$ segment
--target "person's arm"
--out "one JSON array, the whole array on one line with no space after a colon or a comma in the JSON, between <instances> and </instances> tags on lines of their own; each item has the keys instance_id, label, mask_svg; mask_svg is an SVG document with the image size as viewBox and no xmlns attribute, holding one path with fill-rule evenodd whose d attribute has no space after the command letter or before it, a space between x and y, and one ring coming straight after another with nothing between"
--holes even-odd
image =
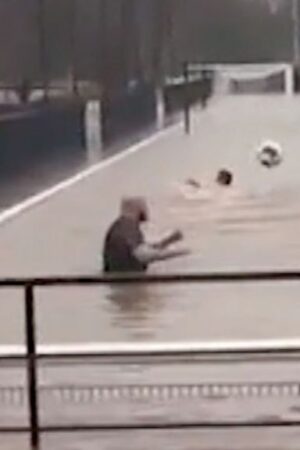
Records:
<instances>
[{"instance_id":1,"label":"person's arm","mask_svg":"<svg viewBox=\"0 0 300 450\"><path fill-rule=\"evenodd\" d=\"M156 243L151 244L151 247L158 250L163 250L173 244L183 240L183 234L180 230L173 232L168 236L160 241Z\"/></svg>"},{"instance_id":2,"label":"person's arm","mask_svg":"<svg viewBox=\"0 0 300 450\"><path fill-rule=\"evenodd\" d=\"M189 251L186 249L176 249L168 250L166 249L153 247L152 245L143 244L138 247L134 252L135 257L143 264L150 264L156 262L172 259L179 257L185 256L189 254Z\"/></svg>"}]
</instances>

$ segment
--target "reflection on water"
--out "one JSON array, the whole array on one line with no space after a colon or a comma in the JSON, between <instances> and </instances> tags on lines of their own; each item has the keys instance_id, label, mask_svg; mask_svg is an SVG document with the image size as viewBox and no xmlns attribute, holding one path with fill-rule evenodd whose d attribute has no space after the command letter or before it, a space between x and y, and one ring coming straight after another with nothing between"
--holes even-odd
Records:
<instances>
[{"instance_id":1,"label":"reflection on water","mask_svg":"<svg viewBox=\"0 0 300 450\"><path fill-rule=\"evenodd\" d=\"M155 287L144 285L139 285L135 286L131 285L111 285L107 293L106 298L109 303L108 308L109 308L112 321L111 326L119 328L136 328L135 336L146 338L151 336L151 329L153 326L153 318L158 315L163 306L162 297L155 292ZM136 324L139 324L137 329Z\"/></svg>"}]
</instances>

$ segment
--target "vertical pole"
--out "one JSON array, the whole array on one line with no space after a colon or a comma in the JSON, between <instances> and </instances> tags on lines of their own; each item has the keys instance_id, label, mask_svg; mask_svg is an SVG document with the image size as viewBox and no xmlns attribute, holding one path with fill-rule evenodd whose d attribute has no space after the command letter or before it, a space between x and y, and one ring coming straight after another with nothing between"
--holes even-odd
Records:
<instances>
[{"instance_id":1,"label":"vertical pole","mask_svg":"<svg viewBox=\"0 0 300 450\"><path fill-rule=\"evenodd\" d=\"M42 82L42 86L44 90L44 99L47 100L48 98L48 81L47 70L46 47L45 24L45 16L44 12L45 6L44 0L37 0L38 4L38 30L39 52L40 67Z\"/></svg>"},{"instance_id":2,"label":"vertical pole","mask_svg":"<svg viewBox=\"0 0 300 450\"><path fill-rule=\"evenodd\" d=\"M183 65L183 69L184 95L184 122L185 132L186 134L190 134L191 123L190 118L190 109L189 88L189 66L187 62L186 61Z\"/></svg>"},{"instance_id":3,"label":"vertical pole","mask_svg":"<svg viewBox=\"0 0 300 450\"><path fill-rule=\"evenodd\" d=\"M77 15L77 2L76 0L72 0L71 7L71 33L70 37L71 57L71 81L72 85L71 87L73 95L76 96L78 95L77 74L77 54L76 43Z\"/></svg>"},{"instance_id":4,"label":"vertical pole","mask_svg":"<svg viewBox=\"0 0 300 450\"><path fill-rule=\"evenodd\" d=\"M160 130L164 128L165 122L165 114L164 95L164 88L165 87L161 86L156 88L156 125L158 130Z\"/></svg>"},{"instance_id":5,"label":"vertical pole","mask_svg":"<svg viewBox=\"0 0 300 450\"><path fill-rule=\"evenodd\" d=\"M38 450L40 442L39 429L38 404L38 392L37 377L36 354L35 318L34 305L34 287L29 283L25 288L25 316L26 338L27 366L28 401L29 409L30 431L31 450Z\"/></svg>"},{"instance_id":6,"label":"vertical pole","mask_svg":"<svg viewBox=\"0 0 300 450\"><path fill-rule=\"evenodd\" d=\"M285 70L285 87L286 95L290 96L294 96L293 95L295 91L295 82L294 71L293 67L289 65Z\"/></svg>"},{"instance_id":7,"label":"vertical pole","mask_svg":"<svg viewBox=\"0 0 300 450\"><path fill-rule=\"evenodd\" d=\"M86 103L84 117L85 137L87 157L87 161L90 166L98 162L101 156L101 152L103 148L103 141L102 118L101 104L100 100L94 100Z\"/></svg>"},{"instance_id":8,"label":"vertical pole","mask_svg":"<svg viewBox=\"0 0 300 450\"><path fill-rule=\"evenodd\" d=\"M299 47L299 0L292 0L292 12L293 32L293 61L296 67L300 66L299 65L300 54Z\"/></svg>"},{"instance_id":9,"label":"vertical pole","mask_svg":"<svg viewBox=\"0 0 300 450\"><path fill-rule=\"evenodd\" d=\"M97 39L98 43L97 48L97 77L98 81L99 97L101 101L102 99L104 89L106 89L109 79L107 72L108 66L107 62L109 54L108 53L108 25L109 9L108 0L98 0L98 26Z\"/></svg>"}]
</instances>

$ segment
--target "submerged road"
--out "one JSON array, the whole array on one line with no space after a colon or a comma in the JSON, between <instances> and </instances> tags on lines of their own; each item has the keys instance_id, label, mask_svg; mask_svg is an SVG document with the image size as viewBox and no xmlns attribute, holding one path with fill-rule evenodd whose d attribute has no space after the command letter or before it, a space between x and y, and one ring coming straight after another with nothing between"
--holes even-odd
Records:
<instances>
[{"instance_id":1,"label":"submerged road","mask_svg":"<svg viewBox=\"0 0 300 450\"><path fill-rule=\"evenodd\" d=\"M140 193L149 198L153 219L146 232L154 237L176 226L182 228L186 236L186 243L193 251L188 258L157 265L153 272L187 271L299 269L300 245L298 234L300 219L300 158L298 149L300 105L298 98L267 97L218 98L205 113L196 112L193 118L193 131L190 137L185 137L180 126L174 127L102 165L90 175L0 225L1 276L84 275L97 274L101 268L100 254L105 230L117 214L120 199L123 195ZM251 284L218 285L130 288L61 288L38 291L39 341L48 343L147 340L166 341L170 340L243 339L297 337L300 326L298 283L263 283L258 286ZM185 199L177 185L191 175L204 182L210 189L218 169L223 166L232 168L235 175L234 194L214 195L207 199ZM0 341L4 344L22 343L23 313L20 293L1 291L0 313L4 326L0 328ZM259 165L255 157L255 150L263 139L278 140L284 149L284 164L270 172Z\"/></svg>"},{"instance_id":2,"label":"submerged road","mask_svg":"<svg viewBox=\"0 0 300 450\"><path fill-rule=\"evenodd\" d=\"M243 97L217 99L205 113L195 112L191 137L184 136L182 128L177 126L101 166L90 175L55 194L43 202L16 215L0 225L1 276L82 275L97 274L100 269L99 257L105 229L117 214L120 199L123 195L142 194L149 198L153 218L146 231L152 238L175 226L184 229L188 246L194 251L188 258L158 265L153 269L154 273L223 270L299 269L300 243L298 236L300 221L300 178L299 131L300 103L296 97ZM298 283L263 283L259 285L245 284L133 288L57 288L37 291L38 338L40 343L77 343L132 341L193 341L298 338L300 326ZM99 404L86 392L95 384L96 388L112 380L117 383L177 383L240 382L248 385L257 381L294 384L298 382L299 362L253 365L249 363L212 367L205 365L191 371L186 368L159 368L146 371L136 368L104 370L98 367L72 368L42 367L40 373L41 389L46 389L41 413L48 424L52 419L71 421L75 418L90 420L131 413L135 420L173 418L177 415L189 418L227 418L260 417L298 419L299 401L296 389L270 396L233 398L221 392L213 398L207 398L148 402L137 399L133 402ZM217 432L131 433L126 437L127 447L121 434L71 438L45 437L45 448L99 448L110 449L168 447L174 449L267 449L298 448L299 431L249 431ZM23 313L21 292L1 291L0 296L0 341L2 345L23 343ZM8 401L1 409L1 420L25 421L26 405L22 400L25 373L20 369L2 371L1 385L17 388L16 403ZM255 156L255 149L265 139L277 140L284 148L284 163L272 172L258 165ZM234 193L221 195L212 188L216 172L221 167L230 167L235 175ZM186 199L180 188L181 181L193 176L207 185L210 195L201 199ZM87 399L75 407L71 397L81 385ZM70 385L75 386L75 392L64 395L60 392ZM17 442L3 440L7 448Z\"/></svg>"}]
</instances>

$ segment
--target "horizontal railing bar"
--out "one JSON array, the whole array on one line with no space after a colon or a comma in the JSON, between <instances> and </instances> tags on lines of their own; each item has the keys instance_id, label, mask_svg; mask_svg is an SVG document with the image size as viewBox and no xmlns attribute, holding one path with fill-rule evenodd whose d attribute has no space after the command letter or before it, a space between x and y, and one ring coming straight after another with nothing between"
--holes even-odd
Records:
<instances>
[{"instance_id":1,"label":"horizontal railing bar","mask_svg":"<svg viewBox=\"0 0 300 450\"><path fill-rule=\"evenodd\" d=\"M30 428L27 426L10 426L12 427L6 426L0 426L0 434L12 434L16 433L17 434L25 434L30 433Z\"/></svg>"},{"instance_id":2,"label":"horizontal railing bar","mask_svg":"<svg viewBox=\"0 0 300 450\"><path fill-rule=\"evenodd\" d=\"M223 64L217 63L195 62L188 62L187 65L188 69L198 71L198 70L207 69L227 71L234 69L243 70L246 68L250 71L254 71L260 69L260 70L265 69L270 69L277 70L290 68L292 66L289 64L284 62L272 63L245 63L233 64L227 63Z\"/></svg>"},{"instance_id":3,"label":"horizontal railing bar","mask_svg":"<svg viewBox=\"0 0 300 450\"><path fill-rule=\"evenodd\" d=\"M197 273L154 275L105 276L67 277L62 276L52 277L30 278L4 278L0 279L0 287L5 288L22 287L29 285L41 287L83 285L120 284L155 284L211 283L251 282L284 281L300 281L300 271L265 271L243 272L227 272L205 273Z\"/></svg>"},{"instance_id":4,"label":"horizontal railing bar","mask_svg":"<svg viewBox=\"0 0 300 450\"><path fill-rule=\"evenodd\" d=\"M300 421L285 420L283 421L269 420L271 421L238 421L234 422L230 421L218 422L172 423L142 424L99 424L89 425L51 426L42 426L39 430L40 433L63 433L86 432L90 432L133 431L158 431L210 429L218 430L229 429L277 428L300 428ZM26 434L30 432L29 427L15 427L0 427L0 434Z\"/></svg>"},{"instance_id":5,"label":"horizontal railing bar","mask_svg":"<svg viewBox=\"0 0 300 450\"><path fill-rule=\"evenodd\" d=\"M39 428L39 433L63 433L86 432L98 431L99 432L124 431L157 431L210 429L220 430L227 429L279 428L300 428L300 420L291 420L267 420L265 421L235 421L197 422L183 422L143 424L102 424L80 425L80 424L56 426L43 426ZM15 427L0 427L0 434L22 434L29 433L30 429L26 426L22 427Z\"/></svg>"},{"instance_id":6,"label":"horizontal railing bar","mask_svg":"<svg viewBox=\"0 0 300 450\"><path fill-rule=\"evenodd\" d=\"M300 352L293 352L280 353L276 352L270 353L236 353L227 355L226 353L209 355L202 355L198 356L194 354L167 356L169 357L161 356L141 357L135 356L101 357L86 355L79 355L76 357L68 355L66 356L42 356L37 358L42 366L47 367L81 367L83 363L92 366L108 366L117 365L119 366L140 365L144 367L151 366L176 366L184 364L191 366L199 366L199 364L213 364L216 366L225 366L243 363L253 364L268 363L270 364L275 362L286 363L295 363L300 362ZM7 367L10 361L5 359L3 363ZM20 364L20 359L13 362L10 364Z\"/></svg>"},{"instance_id":7,"label":"horizontal railing bar","mask_svg":"<svg viewBox=\"0 0 300 450\"><path fill-rule=\"evenodd\" d=\"M100 424L88 425L58 426L44 426L40 428L40 433L58 433L99 431L100 432L141 430L142 431L186 430L209 429L226 429L269 428L281 428L300 427L300 420L266 420L264 421L234 421L188 422L184 423L182 422L164 423L164 422L149 424L145 423L133 424Z\"/></svg>"},{"instance_id":8,"label":"horizontal railing bar","mask_svg":"<svg viewBox=\"0 0 300 450\"><path fill-rule=\"evenodd\" d=\"M69 92L70 88L70 84L66 81L62 80L61 82L57 82L51 83L47 86L47 90L50 91L54 89L68 90ZM12 90L19 89L20 85L16 83L17 84L11 83L1 83L0 86L0 90ZM39 90L44 90L44 84L40 83L33 83L30 87L30 91ZM84 81L79 80L77 85L81 86L80 85L84 87ZM31 106L34 106L34 102L33 105ZM92 84L91 87L93 87Z\"/></svg>"},{"instance_id":9,"label":"horizontal railing bar","mask_svg":"<svg viewBox=\"0 0 300 450\"><path fill-rule=\"evenodd\" d=\"M283 339L279 340L220 341L212 342L202 342L148 343L109 343L105 344L101 343L74 344L62 345L41 345L37 346L37 358L41 359L62 358L103 358L150 357L171 357L227 355L276 354L300 354L300 339ZM26 350L25 346L20 345L18 346L0 346L0 359L21 359L26 357Z\"/></svg>"}]
</instances>

